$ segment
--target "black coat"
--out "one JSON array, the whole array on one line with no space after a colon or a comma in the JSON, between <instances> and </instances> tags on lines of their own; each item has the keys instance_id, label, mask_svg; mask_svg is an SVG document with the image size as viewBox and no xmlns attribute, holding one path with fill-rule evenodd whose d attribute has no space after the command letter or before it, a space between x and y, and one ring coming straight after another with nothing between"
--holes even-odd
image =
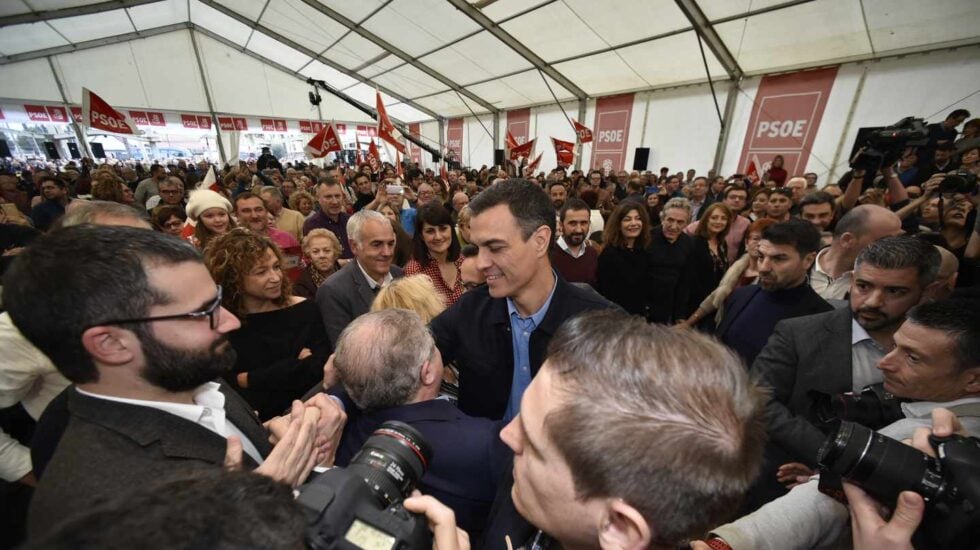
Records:
<instances>
[{"instance_id":1,"label":"black coat","mask_svg":"<svg viewBox=\"0 0 980 550\"><path fill-rule=\"evenodd\" d=\"M647 249L636 249L632 250L618 247L606 246L598 257L597 280L597 289L601 295L622 307L630 314L649 316L650 301L649 280L650 254Z\"/></svg>"},{"instance_id":2,"label":"black coat","mask_svg":"<svg viewBox=\"0 0 980 550\"><path fill-rule=\"evenodd\" d=\"M692 237L682 233L675 242L670 243L663 237L662 228L655 228L652 232L652 240L650 248L649 279L650 321L669 324L687 317L688 297L690 293L689 258L693 248Z\"/></svg>"},{"instance_id":3,"label":"black coat","mask_svg":"<svg viewBox=\"0 0 980 550\"><path fill-rule=\"evenodd\" d=\"M459 370L459 408L468 415L501 420L506 410L512 383L514 363L511 329L506 298L492 298L486 286L465 293L456 303L433 320L430 327L445 363L454 362ZM532 376L536 374L544 360L550 339L565 320L585 311L617 307L593 292L574 286L557 275L557 284L550 306L541 323L530 337L530 365Z\"/></svg>"},{"instance_id":4,"label":"black coat","mask_svg":"<svg viewBox=\"0 0 980 550\"><path fill-rule=\"evenodd\" d=\"M727 268L727 252L724 239L720 239L721 243L718 253L726 260L724 268L716 269L707 240L695 235L692 239L693 244L691 253L688 259L689 294L688 301L683 314L683 319L689 316L698 308L701 303L719 284Z\"/></svg>"}]
</instances>

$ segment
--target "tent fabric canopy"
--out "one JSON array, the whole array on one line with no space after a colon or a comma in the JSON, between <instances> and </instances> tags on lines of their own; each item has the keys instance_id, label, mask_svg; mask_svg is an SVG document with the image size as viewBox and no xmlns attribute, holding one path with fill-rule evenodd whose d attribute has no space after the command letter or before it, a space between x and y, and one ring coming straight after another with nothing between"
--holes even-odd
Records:
<instances>
[{"instance_id":1,"label":"tent fabric canopy","mask_svg":"<svg viewBox=\"0 0 980 550\"><path fill-rule=\"evenodd\" d=\"M195 39L216 112L309 118L306 78L319 79L362 104L373 106L375 89L380 89L393 119L409 122L500 112L516 108L629 92L734 78L979 43L980 5L973 0L922 2L918 0L358 0L10 0L0 4L0 97L62 101L50 68L57 70L69 102L79 103L83 84L120 106L203 111L209 110L194 51ZM358 121L371 119L342 100L324 93L323 111L331 118Z\"/></svg>"}]
</instances>

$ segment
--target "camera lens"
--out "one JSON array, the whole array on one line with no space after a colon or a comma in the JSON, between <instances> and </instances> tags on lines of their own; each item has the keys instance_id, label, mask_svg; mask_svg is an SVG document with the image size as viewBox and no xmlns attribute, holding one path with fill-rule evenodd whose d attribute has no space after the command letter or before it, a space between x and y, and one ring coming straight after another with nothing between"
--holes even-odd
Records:
<instances>
[{"instance_id":1,"label":"camera lens","mask_svg":"<svg viewBox=\"0 0 980 550\"><path fill-rule=\"evenodd\" d=\"M932 458L912 447L877 433L868 428L852 422L842 422L838 429L825 441L817 457L821 466L860 486L883 501L889 503L895 502L900 491L909 490L919 493L928 501L940 498L945 488L938 466Z\"/></svg>"},{"instance_id":2,"label":"camera lens","mask_svg":"<svg viewBox=\"0 0 980 550\"><path fill-rule=\"evenodd\" d=\"M407 498L427 469L432 457L432 449L421 433L405 423L394 421L387 421L375 430L349 464L348 469L351 473L363 478L384 508L402 499Z\"/></svg>"}]
</instances>

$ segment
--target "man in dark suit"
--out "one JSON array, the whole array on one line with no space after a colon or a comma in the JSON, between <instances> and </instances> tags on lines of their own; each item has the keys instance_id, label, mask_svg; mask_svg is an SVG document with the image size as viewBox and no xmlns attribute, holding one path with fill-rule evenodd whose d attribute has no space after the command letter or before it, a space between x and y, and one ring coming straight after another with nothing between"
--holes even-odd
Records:
<instances>
[{"instance_id":1,"label":"man in dark suit","mask_svg":"<svg viewBox=\"0 0 980 550\"><path fill-rule=\"evenodd\" d=\"M549 253L556 225L553 205L547 194L538 186L524 180L510 179L496 184L479 194L471 203L471 242L479 248L476 267L486 275L486 286L466 293L454 305L432 321L431 328L444 361L455 363L459 370L459 407L467 414L495 419L512 418L518 413L522 394L543 363L548 342L563 322L581 312L616 307L598 295L570 285L552 269Z\"/></svg>"},{"instance_id":2,"label":"man in dark suit","mask_svg":"<svg viewBox=\"0 0 980 550\"><path fill-rule=\"evenodd\" d=\"M420 483L420 490L435 497L454 510L458 525L474 535L482 531L496 491L496 481L507 452L498 436L503 423L465 415L448 400L438 398L444 369L441 357L423 321L413 312L395 308L366 314L353 321L341 334L333 362L342 390L338 395L345 401L348 418L338 447L336 465L345 467L375 430L385 421L396 420L406 423L419 431L432 448L432 459Z\"/></svg>"},{"instance_id":3,"label":"man in dark suit","mask_svg":"<svg viewBox=\"0 0 980 550\"><path fill-rule=\"evenodd\" d=\"M776 466L794 461L812 468L826 434L818 427L814 407L818 393L832 395L853 391L858 392L868 385L882 383L882 375L875 365L894 346L893 335L903 321L908 310L926 298L936 278L940 264L940 256L934 247L922 240L906 236L883 238L869 245L857 258L849 297L850 307L813 315L780 321L768 342L752 364L752 372L760 384L771 391L767 408L770 442L760 484L771 483ZM762 501L779 495L768 492Z\"/></svg>"},{"instance_id":4,"label":"man in dark suit","mask_svg":"<svg viewBox=\"0 0 980 550\"><path fill-rule=\"evenodd\" d=\"M302 482L316 461L327 460L344 415L338 406L320 395L306 405L294 401L291 416L266 424L280 440L274 448L269 444L269 434L241 398L214 381L234 365L235 355L225 335L241 326L237 319L221 307L221 289L215 285L196 250L180 240L141 228L80 226L63 229L36 240L6 275L2 300L16 326L75 385L67 388L67 426L33 497L28 532L35 536L97 503L166 474L183 470L244 466L295 486Z\"/></svg>"},{"instance_id":5,"label":"man in dark suit","mask_svg":"<svg viewBox=\"0 0 980 550\"><path fill-rule=\"evenodd\" d=\"M758 262L759 284L745 286L735 290L726 302L723 318L716 331L716 335L727 345L733 349L750 365L765 345L777 322L786 319L829 311L833 308L807 284L806 276L820 247L820 233L813 224L799 218L769 226L764 231L758 249Z\"/></svg>"},{"instance_id":6,"label":"man in dark suit","mask_svg":"<svg viewBox=\"0 0 980 550\"><path fill-rule=\"evenodd\" d=\"M317 290L316 298L331 345L335 346L340 334L349 323L359 316L368 312L378 290L395 278L403 276L403 269L393 265L395 234L390 221L377 211L364 209L352 215L346 224L354 259L325 281Z\"/></svg>"}]
</instances>

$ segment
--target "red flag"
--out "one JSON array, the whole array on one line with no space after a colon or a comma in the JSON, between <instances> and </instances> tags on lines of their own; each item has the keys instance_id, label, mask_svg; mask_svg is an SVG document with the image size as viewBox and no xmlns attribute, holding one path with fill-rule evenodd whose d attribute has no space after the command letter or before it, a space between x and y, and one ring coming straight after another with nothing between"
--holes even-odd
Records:
<instances>
[{"instance_id":1,"label":"red flag","mask_svg":"<svg viewBox=\"0 0 980 550\"><path fill-rule=\"evenodd\" d=\"M449 178L448 170L447 170L445 161L443 161L440 167L440 176L444 183L448 182Z\"/></svg>"},{"instance_id":2,"label":"red flag","mask_svg":"<svg viewBox=\"0 0 980 550\"><path fill-rule=\"evenodd\" d=\"M512 160L516 161L523 157L530 158L536 139L532 139L522 145L511 148L509 158Z\"/></svg>"},{"instance_id":3,"label":"red flag","mask_svg":"<svg viewBox=\"0 0 980 550\"><path fill-rule=\"evenodd\" d=\"M307 144L304 149L305 153L311 158L320 158L326 156L328 153L342 150L341 142L332 123L324 125L323 129L315 135Z\"/></svg>"},{"instance_id":4,"label":"red flag","mask_svg":"<svg viewBox=\"0 0 980 550\"><path fill-rule=\"evenodd\" d=\"M399 153L404 154L406 151L405 146L394 137L395 128L391 122L388 116L379 91L376 91L376 108L378 116L378 137L391 144Z\"/></svg>"},{"instance_id":5,"label":"red flag","mask_svg":"<svg viewBox=\"0 0 980 550\"><path fill-rule=\"evenodd\" d=\"M366 161L370 166L373 173L379 172L381 168L381 164L380 155L378 150L373 140L371 140L369 144L367 157Z\"/></svg>"},{"instance_id":6,"label":"red flag","mask_svg":"<svg viewBox=\"0 0 980 550\"><path fill-rule=\"evenodd\" d=\"M573 125L578 138L578 141L582 143L588 143L593 141L593 136L592 132L589 128L578 122L572 119Z\"/></svg>"},{"instance_id":7,"label":"red flag","mask_svg":"<svg viewBox=\"0 0 980 550\"><path fill-rule=\"evenodd\" d=\"M575 143L551 138L555 149L557 159L557 163L559 167L569 166L574 162L574 153Z\"/></svg>"},{"instance_id":8,"label":"red flag","mask_svg":"<svg viewBox=\"0 0 980 550\"><path fill-rule=\"evenodd\" d=\"M83 87L83 124L93 128L114 133L136 135L141 134L136 125L127 115L114 109L106 102L88 89Z\"/></svg>"},{"instance_id":9,"label":"red flag","mask_svg":"<svg viewBox=\"0 0 980 550\"><path fill-rule=\"evenodd\" d=\"M396 151L396 170L397 176L400 180L404 181L404 172L401 160L400 154Z\"/></svg>"},{"instance_id":10,"label":"red flag","mask_svg":"<svg viewBox=\"0 0 980 550\"><path fill-rule=\"evenodd\" d=\"M757 167L753 159L749 164L746 171L746 177L750 179L754 183L758 181L760 176L759 175Z\"/></svg>"},{"instance_id":11,"label":"red flag","mask_svg":"<svg viewBox=\"0 0 980 550\"><path fill-rule=\"evenodd\" d=\"M518 143L512 134L510 130L507 130L506 139L506 149L513 149L518 147L519 145Z\"/></svg>"},{"instance_id":12,"label":"red flag","mask_svg":"<svg viewBox=\"0 0 980 550\"><path fill-rule=\"evenodd\" d=\"M356 148L356 162L358 166L362 165L365 161L364 157L362 153L361 148L359 141L359 137L355 136Z\"/></svg>"},{"instance_id":13,"label":"red flag","mask_svg":"<svg viewBox=\"0 0 980 550\"><path fill-rule=\"evenodd\" d=\"M529 177L533 175L533 173L538 167L543 156L543 152L538 154L534 161L527 165L525 169L525 175Z\"/></svg>"}]
</instances>

